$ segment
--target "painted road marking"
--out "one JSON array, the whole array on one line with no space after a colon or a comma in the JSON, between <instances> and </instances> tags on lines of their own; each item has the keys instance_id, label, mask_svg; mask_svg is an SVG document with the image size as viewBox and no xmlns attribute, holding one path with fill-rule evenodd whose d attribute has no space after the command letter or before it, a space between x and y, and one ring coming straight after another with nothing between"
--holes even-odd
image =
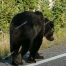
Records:
<instances>
[{"instance_id":1,"label":"painted road marking","mask_svg":"<svg viewBox=\"0 0 66 66\"><path fill-rule=\"evenodd\" d=\"M66 56L66 53L62 54L61 54L50 58L42 60L43 61L38 61L38 62L26 65L24 66L34 66L44 63L51 61L56 59L61 58Z\"/></svg>"}]
</instances>

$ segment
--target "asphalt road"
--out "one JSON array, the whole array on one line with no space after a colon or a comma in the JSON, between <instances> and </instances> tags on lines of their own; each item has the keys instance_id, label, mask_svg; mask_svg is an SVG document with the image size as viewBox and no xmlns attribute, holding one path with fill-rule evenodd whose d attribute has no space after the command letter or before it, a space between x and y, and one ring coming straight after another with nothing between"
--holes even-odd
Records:
<instances>
[{"instance_id":1,"label":"asphalt road","mask_svg":"<svg viewBox=\"0 0 66 66\"><path fill-rule=\"evenodd\" d=\"M52 47L47 49L41 50L39 51L40 55L44 56L44 59L42 59L41 60L39 58L36 63L33 63L33 64L24 63L24 65L19 65L19 66L66 66L66 44L65 43L60 45L56 45ZM7 60L4 60L2 62L0 62L0 66L13 66L10 64L10 61ZM57 57L57 56L59 56ZM63 54L64 54L64 55ZM61 56L60 56L61 55ZM58 58L59 57L59 58ZM49 61L48 60L49 60Z\"/></svg>"},{"instance_id":2,"label":"asphalt road","mask_svg":"<svg viewBox=\"0 0 66 66\"><path fill-rule=\"evenodd\" d=\"M66 57L62 57L64 58L61 58L51 61L41 64L37 65L38 66L66 66L66 58L65 60Z\"/></svg>"}]
</instances>

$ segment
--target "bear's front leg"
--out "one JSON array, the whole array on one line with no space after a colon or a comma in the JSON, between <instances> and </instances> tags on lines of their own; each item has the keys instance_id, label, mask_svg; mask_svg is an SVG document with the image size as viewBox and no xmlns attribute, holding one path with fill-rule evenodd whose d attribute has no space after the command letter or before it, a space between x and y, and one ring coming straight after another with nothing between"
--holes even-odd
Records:
<instances>
[{"instance_id":1,"label":"bear's front leg","mask_svg":"<svg viewBox=\"0 0 66 66\"><path fill-rule=\"evenodd\" d=\"M27 60L28 63L36 63L36 61L34 57L29 56Z\"/></svg>"}]
</instances>

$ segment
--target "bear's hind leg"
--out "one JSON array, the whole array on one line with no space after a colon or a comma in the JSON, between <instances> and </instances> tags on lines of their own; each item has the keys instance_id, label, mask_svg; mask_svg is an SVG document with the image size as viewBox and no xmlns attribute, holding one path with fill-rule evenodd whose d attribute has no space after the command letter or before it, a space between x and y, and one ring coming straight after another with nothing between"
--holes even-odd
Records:
<instances>
[{"instance_id":1,"label":"bear's hind leg","mask_svg":"<svg viewBox=\"0 0 66 66\"><path fill-rule=\"evenodd\" d=\"M10 47L11 54L13 51L13 54L11 56L12 60L12 64L15 65L22 64L22 60L21 55L19 51L20 45L13 42ZM17 45L18 45L18 46L17 47Z\"/></svg>"}]
</instances>

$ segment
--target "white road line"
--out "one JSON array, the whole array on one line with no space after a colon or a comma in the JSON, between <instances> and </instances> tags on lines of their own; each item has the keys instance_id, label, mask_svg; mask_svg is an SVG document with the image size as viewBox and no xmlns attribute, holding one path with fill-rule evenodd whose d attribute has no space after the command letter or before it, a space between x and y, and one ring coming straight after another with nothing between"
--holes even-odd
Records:
<instances>
[{"instance_id":1,"label":"white road line","mask_svg":"<svg viewBox=\"0 0 66 66\"><path fill-rule=\"evenodd\" d=\"M26 65L24 66L34 66L44 63L51 61L56 59L61 58L66 56L66 53L62 54L61 54L50 58L42 60L43 61L38 61L38 62Z\"/></svg>"}]
</instances>

